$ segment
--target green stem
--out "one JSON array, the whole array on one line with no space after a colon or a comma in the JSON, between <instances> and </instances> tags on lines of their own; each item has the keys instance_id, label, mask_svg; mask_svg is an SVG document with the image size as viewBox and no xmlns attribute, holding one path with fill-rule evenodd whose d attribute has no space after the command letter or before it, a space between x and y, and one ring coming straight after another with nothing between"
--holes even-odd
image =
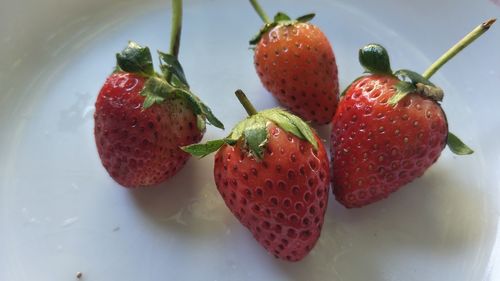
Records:
<instances>
[{"instance_id":1,"label":"green stem","mask_svg":"<svg viewBox=\"0 0 500 281\"><path fill-rule=\"evenodd\" d=\"M170 42L170 54L176 57L177 58L179 53L180 43L182 24L182 0L172 0L172 22Z\"/></svg>"},{"instance_id":2,"label":"green stem","mask_svg":"<svg viewBox=\"0 0 500 281\"><path fill-rule=\"evenodd\" d=\"M250 2L252 5L254 9L260 17L266 24L271 23L271 21L270 19L258 2L257 0L250 0Z\"/></svg>"},{"instance_id":3,"label":"green stem","mask_svg":"<svg viewBox=\"0 0 500 281\"><path fill-rule=\"evenodd\" d=\"M248 99L242 90L238 89L239 90L236 90L235 94L240 102L243 106L250 117L251 116L257 114L257 110L255 108Z\"/></svg>"},{"instance_id":4,"label":"green stem","mask_svg":"<svg viewBox=\"0 0 500 281\"><path fill-rule=\"evenodd\" d=\"M424 78L429 79L436 72L446 63L475 40L488 30L493 24L497 19L489 19L478 26L463 38L446 52L429 67L422 75Z\"/></svg>"}]
</instances>

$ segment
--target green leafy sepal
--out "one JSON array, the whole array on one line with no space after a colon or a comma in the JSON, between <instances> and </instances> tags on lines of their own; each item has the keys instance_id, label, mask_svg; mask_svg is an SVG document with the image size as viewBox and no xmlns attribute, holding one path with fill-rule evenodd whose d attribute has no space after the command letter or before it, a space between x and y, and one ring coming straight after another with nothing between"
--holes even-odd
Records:
<instances>
[{"instance_id":1,"label":"green leafy sepal","mask_svg":"<svg viewBox=\"0 0 500 281\"><path fill-rule=\"evenodd\" d=\"M225 138L217 140L213 140L203 144L196 144L184 147L181 149L195 156L202 157L216 151L225 144L234 145L239 141L243 141L245 147L252 156L259 160L263 158L265 149L269 136L267 129L267 125L272 122L285 131L292 134L301 139L308 141L312 145L314 150L318 150L318 144L313 132L308 124L298 117L280 108L275 108L262 111L243 120L235 126L230 134Z\"/></svg>"},{"instance_id":2,"label":"green leafy sepal","mask_svg":"<svg viewBox=\"0 0 500 281\"><path fill-rule=\"evenodd\" d=\"M474 151L458 138L457 136L450 132L448 132L447 143L448 146L452 152L458 155L469 155L473 153Z\"/></svg>"},{"instance_id":3,"label":"green leafy sepal","mask_svg":"<svg viewBox=\"0 0 500 281\"><path fill-rule=\"evenodd\" d=\"M427 79L421 75L411 70L402 69L397 71L392 74L397 77L400 81L395 85L396 93L389 99L388 104L395 105L408 94L413 92L432 99L437 102L441 102L444 96L443 90L435 85Z\"/></svg>"},{"instance_id":4,"label":"green leafy sepal","mask_svg":"<svg viewBox=\"0 0 500 281\"><path fill-rule=\"evenodd\" d=\"M368 44L359 50L359 60L366 73L387 75L395 77L399 80L394 86L395 90L395 94L388 100L388 104L394 106L410 93L418 94L431 99L438 103L442 101L444 96L443 90L421 75L411 70L403 69L392 72L388 53L384 47L378 44ZM448 131L447 144L451 151L458 155L465 155L472 154L473 150L452 133ZM353 81L340 95L342 98L350 87L365 76L360 76Z\"/></svg>"},{"instance_id":5,"label":"green leafy sepal","mask_svg":"<svg viewBox=\"0 0 500 281\"><path fill-rule=\"evenodd\" d=\"M148 47L143 47L131 40L127 47L120 53L116 55L117 61L117 65L114 71L122 71L139 75L146 77L147 79L140 94L145 97L143 105L144 110L155 104L161 104L167 99L181 99L185 100L190 108L197 117L198 120L197 125L200 130L205 130L205 123L207 122L216 127L224 129L222 122L216 118L208 106L205 105L195 94L191 92L183 70L181 64L175 56L158 51L160 59L160 64L161 74L155 72L150 51Z\"/></svg>"},{"instance_id":6,"label":"green leafy sepal","mask_svg":"<svg viewBox=\"0 0 500 281\"><path fill-rule=\"evenodd\" d=\"M367 45L360 49L358 54L360 63L363 67L367 73L378 74L392 74L392 69L391 71L389 56L385 48L381 45L372 43Z\"/></svg>"},{"instance_id":7,"label":"green leafy sepal","mask_svg":"<svg viewBox=\"0 0 500 281\"><path fill-rule=\"evenodd\" d=\"M273 21L264 25L260 30L249 42L252 48L253 47L258 44L263 35L275 27L280 26L289 26L293 25L297 23L304 23L309 21L313 19L315 15L314 13L307 14L299 17L294 20L292 19L286 14L282 12L278 12L274 17Z\"/></svg>"},{"instance_id":8,"label":"green leafy sepal","mask_svg":"<svg viewBox=\"0 0 500 281\"><path fill-rule=\"evenodd\" d=\"M133 41L129 41L128 46L120 53L116 53L117 65L120 69L126 72L133 73L147 77L154 75L154 69L152 61L152 57L150 51L148 47L143 47Z\"/></svg>"}]
</instances>

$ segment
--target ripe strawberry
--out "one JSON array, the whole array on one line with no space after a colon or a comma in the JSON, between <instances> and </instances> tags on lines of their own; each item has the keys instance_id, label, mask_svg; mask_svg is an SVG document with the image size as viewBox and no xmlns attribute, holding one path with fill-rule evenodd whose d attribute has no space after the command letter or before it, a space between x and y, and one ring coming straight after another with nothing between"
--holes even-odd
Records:
<instances>
[{"instance_id":1,"label":"ripe strawberry","mask_svg":"<svg viewBox=\"0 0 500 281\"><path fill-rule=\"evenodd\" d=\"M342 94L338 109L332 121L331 144L333 191L337 200L348 208L363 206L385 198L401 187L419 177L436 161L447 143L453 153L462 155L474 152L448 130L448 122L440 103L443 97L443 91L428 80L442 65L489 28L494 21L489 20L481 25L445 54L422 75L409 70L399 70L393 73L391 69L388 54L382 46L375 44L370 44L362 48L359 53L359 59L368 74L357 79Z\"/></svg>"},{"instance_id":2,"label":"ripe strawberry","mask_svg":"<svg viewBox=\"0 0 500 281\"><path fill-rule=\"evenodd\" d=\"M256 1L251 0L254 7L266 23L257 36L250 41L251 45L255 47L254 62L256 70L263 85L283 105L306 120L319 124L325 124L330 122L337 108L339 90L337 65L332 48L327 38L318 27L307 22L313 18L315 14L309 14L293 20L284 13L277 13L272 22L267 17Z\"/></svg>"},{"instance_id":3,"label":"ripe strawberry","mask_svg":"<svg viewBox=\"0 0 500 281\"><path fill-rule=\"evenodd\" d=\"M153 105L144 111L142 107L145 98L141 94L146 78L131 73L117 72L108 77L96 101L95 124L95 135L98 151L105 168L116 181L125 187L149 186L163 181L174 175L188 161L189 155L177 147L199 142L203 135L204 130L198 129L196 116L183 99L171 99L165 102Z\"/></svg>"},{"instance_id":4,"label":"ripe strawberry","mask_svg":"<svg viewBox=\"0 0 500 281\"><path fill-rule=\"evenodd\" d=\"M209 108L200 101L190 90L181 66L177 59L180 36L180 17L174 17L174 29L171 49L173 54L159 52L162 74L156 73L153 68L152 59L149 49L132 42L117 56L117 69L106 80L96 100L94 117L95 121L94 133L98 152L104 167L115 181L126 187L148 186L160 183L174 175L183 167L190 156L179 147L199 142L204 134L206 121L221 129L224 125L213 115ZM180 0L174 0L174 13L180 13Z\"/></svg>"},{"instance_id":5,"label":"ripe strawberry","mask_svg":"<svg viewBox=\"0 0 500 281\"><path fill-rule=\"evenodd\" d=\"M251 116L239 123L227 138L183 148L194 155L204 156L217 150L214 168L215 183L227 206L240 222L252 232L255 239L275 257L291 261L297 261L305 257L314 246L320 235L328 199L329 185L329 162L323 144L311 128L299 118L278 108L262 111L257 113L240 90L238 96Z\"/></svg>"},{"instance_id":6,"label":"ripe strawberry","mask_svg":"<svg viewBox=\"0 0 500 281\"><path fill-rule=\"evenodd\" d=\"M332 122L332 134L333 180L334 192L337 200L347 207L360 207L384 198L404 185L419 177L436 161L446 144L448 129L445 113L436 101L412 91L402 100L394 105L388 102L396 93L395 86L401 81L392 75L380 74L375 74L363 77L350 86L339 104L338 111Z\"/></svg>"}]
</instances>

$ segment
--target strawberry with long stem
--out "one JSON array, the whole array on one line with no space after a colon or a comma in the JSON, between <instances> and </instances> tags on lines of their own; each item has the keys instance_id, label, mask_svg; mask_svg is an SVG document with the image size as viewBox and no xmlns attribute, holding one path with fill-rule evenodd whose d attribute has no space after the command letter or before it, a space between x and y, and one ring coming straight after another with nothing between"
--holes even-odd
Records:
<instances>
[{"instance_id":1,"label":"strawberry with long stem","mask_svg":"<svg viewBox=\"0 0 500 281\"><path fill-rule=\"evenodd\" d=\"M325 148L315 132L300 118L279 108L270 109L257 112L242 92L237 90L236 95L250 116L237 124L229 135L225 138L183 148L194 155L202 157L216 151L214 170L214 175L216 186L227 206L240 222L251 231L256 240L275 257L291 261L297 261L305 257L314 246L320 235L326 209L330 184L329 173L329 162Z\"/></svg>"},{"instance_id":2,"label":"strawberry with long stem","mask_svg":"<svg viewBox=\"0 0 500 281\"><path fill-rule=\"evenodd\" d=\"M271 20L256 0L249 0L264 24L259 33L249 42L254 49L254 64L258 75L265 88L284 106L307 121L311 121L318 124L324 124L329 123L337 107L339 90L337 65L331 45L327 38L319 28L309 22L315 15L309 14L293 19L284 13L278 12Z\"/></svg>"},{"instance_id":3,"label":"strawberry with long stem","mask_svg":"<svg viewBox=\"0 0 500 281\"><path fill-rule=\"evenodd\" d=\"M443 65L469 44L490 28L495 19L484 22L461 40L434 63L421 75L415 72L404 69L392 72L387 51L379 44L368 44L359 51L360 62L368 74L357 78L342 94L338 110L332 121L331 143L333 190L337 200L347 207L360 207L385 198L401 187L419 177L437 160L446 145L455 153L459 155L472 154L472 150L448 130L448 122L440 104L444 94L442 89L428 80Z\"/></svg>"},{"instance_id":4,"label":"strawberry with long stem","mask_svg":"<svg viewBox=\"0 0 500 281\"><path fill-rule=\"evenodd\" d=\"M180 42L182 15L182 0L172 0L173 11L170 53L159 52L161 74L154 71L150 49L131 41L124 50L116 55L117 63L116 69L107 79L100 91L95 104L96 110L94 116L95 123L94 132L98 152L103 165L112 178L125 187L151 186L162 182L176 174L184 165L190 156L178 147L199 142L203 136L207 122L219 128L223 128L223 124L216 118L208 107L195 95L191 91L178 57Z\"/></svg>"}]
</instances>

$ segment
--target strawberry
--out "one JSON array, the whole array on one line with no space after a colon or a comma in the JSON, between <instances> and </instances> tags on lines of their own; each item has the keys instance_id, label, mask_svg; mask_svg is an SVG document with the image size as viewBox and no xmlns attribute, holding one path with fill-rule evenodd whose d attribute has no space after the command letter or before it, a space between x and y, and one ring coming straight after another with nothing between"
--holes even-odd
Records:
<instances>
[{"instance_id":1,"label":"strawberry","mask_svg":"<svg viewBox=\"0 0 500 281\"><path fill-rule=\"evenodd\" d=\"M212 152L219 150L215 156L214 175L216 186L227 206L239 221L252 232L253 236L265 249L276 257L290 261L298 261L305 257L314 246L320 235L328 199L329 185L329 162L324 146L314 131L298 117L278 108L256 112L242 92L238 91L238 96L251 116L240 122L226 138L183 148L195 156L205 156Z\"/></svg>"},{"instance_id":2,"label":"strawberry","mask_svg":"<svg viewBox=\"0 0 500 281\"><path fill-rule=\"evenodd\" d=\"M319 124L325 124L330 122L336 110L339 91L337 66L332 48L327 38L318 27L307 22L313 18L315 14L308 14L293 20L287 15L281 12L276 14L271 22L256 0L250 0L254 7L265 23L264 27L260 31L250 42L254 49L254 64L259 77L264 86L281 104L306 120Z\"/></svg>"},{"instance_id":3,"label":"strawberry","mask_svg":"<svg viewBox=\"0 0 500 281\"><path fill-rule=\"evenodd\" d=\"M159 53L162 73L156 73L153 67L151 54L148 48L132 42L118 55L116 71L109 76L100 91L96 101L94 118L95 122L94 133L98 152L104 167L115 181L126 187L151 186L162 182L174 175L183 167L190 155L179 148L182 146L197 143L202 139L205 129L206 122L223 129L223 124L212 114L211 110L196 97L190 90L180 63L177 59L180 34L180 22L174 21L174 27L172 49L174 54ZM174 12L181 13L175 6L179 0L174 2ZM179 21L181 17L173 17Z\"/></svg>"},{"instance_id":4,"label":"strawberry","mask_svg":"<svg viewBox=\"0 0 500 281\"><path fill-rule=\"evenodd\" d=\"M369 44L361 49L359 53L360 62L368 74L355 80L342 95L337 112L332 120L331 147L333 191L337 200L348 208L364 206L387 197L393 192L422 175L439 157L446 144L450 147L451 151L459 155L471 154L473 151L448 130L448 122L440 103L443 97L443 91L428 80L434 72L460 50L456 48L450 50L427 71L422 75L409 70L400 70L392 72L387 51L379 44ZM479 31L484 32L493 22L488 22L480 26ZM465 41L465 45L472 41Z\"/></svg>"}]
</instances>

